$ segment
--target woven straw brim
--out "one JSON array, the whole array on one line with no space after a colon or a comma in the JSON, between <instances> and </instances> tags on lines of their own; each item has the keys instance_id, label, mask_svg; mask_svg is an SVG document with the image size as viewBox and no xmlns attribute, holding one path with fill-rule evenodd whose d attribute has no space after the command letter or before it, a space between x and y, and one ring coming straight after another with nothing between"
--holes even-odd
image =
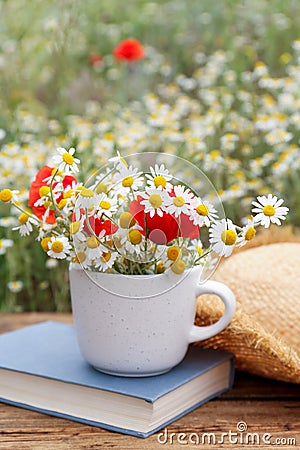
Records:
<instances>
[{"instance_id":1,"label":"woven straw brim","mask_svg":"<svg viewBox=\"0 0 300 450\"><path fill-rule=\"evenodd\" d=\"M224 261L215 273L213 278L226 284L232 289L236 296L237 302L237 310L231 323L224 331L216 336L197 344L205 347L222 349L234 353L237 368L255 374L279 380L300 383L300 269L300 240L288 230L284 230L279 233L269 232L268 239L264 233L257 242L263 245L241 251ZM223 306L219 300L209 295L198 298L196 325L207 325L215 322L223 314ZM284 242L291 240L296 242Z\"/></svg>"}]
</instances>

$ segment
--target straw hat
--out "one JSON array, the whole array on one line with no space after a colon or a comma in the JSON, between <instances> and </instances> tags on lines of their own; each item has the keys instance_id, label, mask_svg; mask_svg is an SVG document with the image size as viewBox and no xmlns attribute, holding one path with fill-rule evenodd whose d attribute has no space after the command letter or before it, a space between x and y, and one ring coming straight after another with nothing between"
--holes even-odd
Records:
<instances>
[{"instance_id":1,"label":"straw hat","mask_svg":"<svg viewBox=\"0 0 300 450\"><path fill-rule=\"evenodd\" d=\"M226 284L232 289L236 296L237 302L237 310L231 323L223 332L212 338L197 344L206 347L227 350L235 354L237 368L254 374L289 382L300 383L300 240L298 236L291 234L290 230L276 231L271 229L268 235L263 233L257 241L253 241L252 247L239 252L223 262L216 272L213 278ZM196 325L207 325L214 322L222 315L223 307L220 300L212 296L202 296L198 299Z\"/></svg>"}]
</instances>

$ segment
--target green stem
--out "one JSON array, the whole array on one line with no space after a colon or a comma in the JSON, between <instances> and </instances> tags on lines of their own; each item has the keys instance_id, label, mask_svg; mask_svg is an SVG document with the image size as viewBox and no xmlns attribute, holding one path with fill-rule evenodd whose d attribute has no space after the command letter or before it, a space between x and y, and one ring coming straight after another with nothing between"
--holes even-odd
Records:
<instances>
[{"instance_id":1,"label":"green stem","mask_svg":"<svg viewBox=\"0 0 300 450\"><path fill-rule=\"evenodd\" d=\"M15 203L13 203L13 207L14 205L18 210L35 220L40 223L42 223L42 221L34 215L32 214L28 211L27 211Z\"/></svg>"},{"instance_id":2,"label":"green stem","mask_svg":"<svg viewBox=\"0 0 300 450\"><path fill-rule=\"evenodd\" d=\"M50 186L50 194L53 205L55 209L55 211L59 213L60 212L57 206L57 204L53 194L53 190L52 188L54 180L55 177L58 172L58 170L57 168L51 179Z\"/></svg>"}]
</instances>

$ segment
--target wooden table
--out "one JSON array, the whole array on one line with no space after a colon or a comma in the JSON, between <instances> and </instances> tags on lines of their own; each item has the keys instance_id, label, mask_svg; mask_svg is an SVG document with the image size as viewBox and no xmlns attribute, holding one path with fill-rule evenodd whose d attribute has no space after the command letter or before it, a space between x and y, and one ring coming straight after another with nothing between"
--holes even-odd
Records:
<instances>
[{"instance_id":1,"label":"wooden table","mask_svg":"<svg viewBox=\"0 0 300 450\"><path fill-rule=\"evenodd\" d=\"M158 442L159 432L147 439L142 439L124 435L62 419L7 405L0 403L0 449L11 450L50 450L68 449L72 450L83 449L87 450L118 449L171 449L190 448L213 449L268 449L272 448L300 450L300 386L268 380L238 372L233 389L220 397L204 405L168 426L168 443L164 444ZM72 324L71 314L41 313L29 313L27 314L0 314L0 333L8 331L46 320L56 320ZM231 435L231 443L226 435L224 439L224 444L205 444L195 445L191 433L196 433L200 436L204 433L214 433L219 443L222 433L237 432L237 426L244 426L240 422L247 424L247 432L238 432L238 440L242 434L243 443L234 443L235 435ZM245 435L247 433L257 433L255 440L256 444L245 443ZM191 439L192 443L183 444ZM161 442L165 441L161 435ZM185 433L185 436L178 433Z\"/></svg>"}]
</instances>

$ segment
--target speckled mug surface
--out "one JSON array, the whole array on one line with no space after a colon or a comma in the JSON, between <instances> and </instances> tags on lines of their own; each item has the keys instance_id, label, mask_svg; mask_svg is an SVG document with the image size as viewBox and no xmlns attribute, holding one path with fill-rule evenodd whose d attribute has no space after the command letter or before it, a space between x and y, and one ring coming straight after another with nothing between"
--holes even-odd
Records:
<instances>
[{"instance_id":1,"label":"speckled mug surface","mask_svg":"<svg viewBox=\"0 0 300 450\"><path fill-rule=\"evenodd\" d=\"M83 270L78 264L70 264L70 280L72 307L78 343L83 357L98 370L110 374L122 376L144 376L157 375L168 371L183 359L190 343L206 339L217 334L227 326L235 312L235 298L230 289L222 283L207 280L204 284L199 284L200 268L196 267L179 275L169 272L157 275L126 275L92 272ZM216 324L204 327L195 327L194 322L197 296L206 293L217 294L225 304L225 313Z\"/></svg>"}]
</instances>

